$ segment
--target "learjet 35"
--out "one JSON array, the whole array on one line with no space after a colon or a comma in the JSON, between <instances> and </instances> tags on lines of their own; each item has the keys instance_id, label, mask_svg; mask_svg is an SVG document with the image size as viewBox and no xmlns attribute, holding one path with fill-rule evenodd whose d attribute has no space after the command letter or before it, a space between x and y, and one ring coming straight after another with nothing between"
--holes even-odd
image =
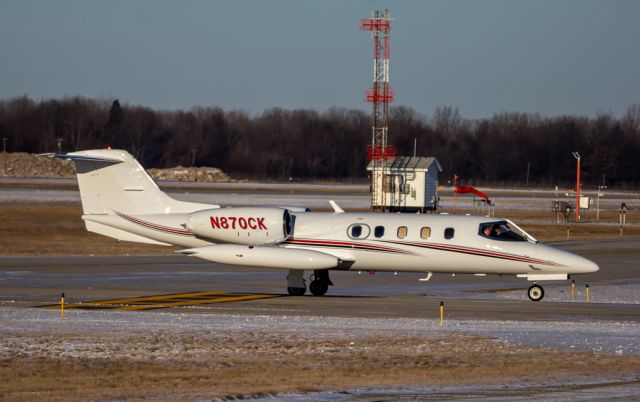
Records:
<instances>
[{"instance_id":1,"label":"learjet 35","mask_svg":"<svg viewBox=\"0 0 640 402\"><path fill-rule=\"evenodd\" d=\"M329 274L330 270L410 272L427 274L426 281L435 273L490 275L515 275L533 282L527 293L530 300L539 301L544 297L544 290L537 282L549 280L568 280L570 275L598 272L599 266L587 259L540 243L509 220L482 216L353 212L345 212L332 201L334 212L313 212L297 207L236 207L222 208L218 205L185 202L173 199L163 192L133 156L122 150L103 149L82 151L65 154L47 154L52 157L69 159L75 162L85 224L88 231L125 241L182 247L179 253L217 263L288 270L287 288L290 295L305 295L306 289L305 270L311 271L309 290L314 295L324 295L332 283Z\"/></svg>"}]
</instances>

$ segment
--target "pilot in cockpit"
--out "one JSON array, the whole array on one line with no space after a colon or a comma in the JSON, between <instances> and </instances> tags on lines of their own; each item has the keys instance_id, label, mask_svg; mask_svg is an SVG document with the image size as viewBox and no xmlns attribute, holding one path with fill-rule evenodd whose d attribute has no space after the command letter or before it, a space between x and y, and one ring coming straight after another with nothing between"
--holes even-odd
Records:
<instances>
[{"instance_id":1,"label":"pilot in cockpit","mask_svg":"<svg viewBox=\"0 0 640 402\"><path fill-rule=\"evenodd\" d=\"M520 230L515 229L511 227L509 222L504 221L499 222L485 223L480 225L479 235L495 240L512 241L527 241L527 235Z\"/></svg>"}]
</instances>

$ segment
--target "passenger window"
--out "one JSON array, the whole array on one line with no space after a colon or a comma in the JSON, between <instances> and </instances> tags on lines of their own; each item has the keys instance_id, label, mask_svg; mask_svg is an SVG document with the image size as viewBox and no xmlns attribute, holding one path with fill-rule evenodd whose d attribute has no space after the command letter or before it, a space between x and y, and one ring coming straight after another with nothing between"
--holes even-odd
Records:
<instances>
[{"instance_id":1,"label":"passenger window","mask_svg":"<svg viewBox=\"0 0 640 402\"><path fill-rule=\"evenodd\" d=\"M446 228L444 232L444 235L445 239L452 239L454 236L455 231L454 228Z\"/></svg>"},{"instance_id":2,"label":"passenger window","mask_svg":"<svg viewBox=\"0 0 640 402\"><path fill-rule=\"evenodd\" d=\"M353 224L347 229L347 233L350 238L355 239L364 239L368 237L370 233L370 227L364 224Z\"/></svg>"},{"instance_id":3,"label":"passenger window","mask_svg":"<svg viewBox=\"0 0 640 402\"><path fill-rule=\"evenodd\" d=\"M397 237L401 239L403 239L407 236L408 230L406 226L402 226L397 228Z\"/></svg>"},{"instance_id":4,"label":"passenger window","mask_svg":"<svg viewBox=\"0 0 640 402\"><path fill-rule=\"evenodd\" d=\"M384 226L376 226L374 230L374 235L376 238L380 238L385 235L384 234L385 230Z\"/></svg>"},{"instance_id":5,"label":"passenger window","mask_svg":"<svg viewBox=\"0 0 640 402\"><path fill-rule=\"evenodd\" d=\"M430 233L431 231L430 227L423 227L421 230L420 235L422 239L427 239L430 237Z\"/></svg>"}]
</instances>

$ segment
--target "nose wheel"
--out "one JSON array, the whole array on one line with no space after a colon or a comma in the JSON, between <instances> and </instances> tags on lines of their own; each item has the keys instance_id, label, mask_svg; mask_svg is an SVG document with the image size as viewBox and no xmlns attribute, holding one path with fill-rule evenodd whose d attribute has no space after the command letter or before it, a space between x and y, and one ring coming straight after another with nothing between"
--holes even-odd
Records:
<instances>
[{"instance_id":1,"label":"nose wheel","mask_svg":"<svg viewBox=\"0 0 640 402\"><path fill-rule=\"evenodd\" d=\"M536 284L534 284L529 288L527 293L530 300L535 301L539 301L543 299L544 295L544 291L542 287Z\"/></svg>"}]
</instances>

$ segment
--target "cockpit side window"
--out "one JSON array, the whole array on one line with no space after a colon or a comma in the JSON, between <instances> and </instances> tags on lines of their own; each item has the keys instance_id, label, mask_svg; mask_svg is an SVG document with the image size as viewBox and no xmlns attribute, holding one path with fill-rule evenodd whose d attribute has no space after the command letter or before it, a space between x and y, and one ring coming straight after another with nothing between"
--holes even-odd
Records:
<instances>
[{"instance_id":1,"label":"cockpit side window","mask_svg":"<svg viewBox=\"0 0 640 402\"><path fill-rule=\"evenodd\" d=\"M506 221L500 221L496 222L482 223L479 227L479 235L489 239L503 241L527 241L527 236L516 228L510 226L510 224Z\"/></svg>"}]
</instances>

